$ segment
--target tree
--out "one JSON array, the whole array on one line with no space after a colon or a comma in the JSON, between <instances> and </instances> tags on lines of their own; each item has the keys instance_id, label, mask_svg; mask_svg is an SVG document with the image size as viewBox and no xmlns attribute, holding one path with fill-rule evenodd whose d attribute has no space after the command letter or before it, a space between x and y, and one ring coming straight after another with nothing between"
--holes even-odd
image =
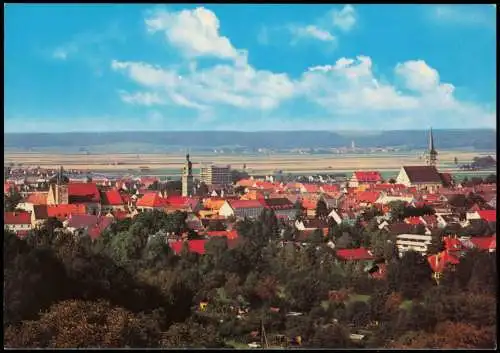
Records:
<instances>
[{"instance_id":1,"label":"tree","mask_svg":"<svg viewBox=\"0 0 500 353\"><path fill-rule=\"evenodd\" d=\"M493 184L497 182L496 175L494 174L490 174L484 179L484 183L489 184Z\"/></svg>"},{"instance_id":2,"label":"tree","mask_svg":"<svg viewBox=\"0 0 500 353\"><path fill-rule=\"evenodd\" d=\"M454 157L454 164L457 165L458 165L458 161L457 157Z\"/></svg>"},{"instance_id":3,"label":"tree","mask_svg":"<svg viewBox=\"0 0 500 353\"><path fill-rule=\"evenodd\" d=\"M226 226L224 224L221 220L217 220L214 222L210 222L208 225L208 230L211 231L224 231L226 230Z\"/></svg>"},{"instance_id":4,"label":"tree","mask_svg":"<svg viewBox=\"0 0 500 353\"><path fill-rule=\"evenodd\" d=\"M314 330L314 334L308 341L305 345L305 347L310 348L327 348L334 349L339 348L343 349L351 346L348 333L346 329L337 324L322 326Z\"/></svg>"},{"instance_id":5,"label":"tree","mask_svg":"<svg viewBox=\"0 0 500 353\"><path fill-rule=\"evenodd\" d=\"M426 258L419 253L412 251L407 251L400 261L394 260L388 265L388 276L389 288L393 291L401 292L404 298L411 299L418 298L428 288L432 285L432 270Z\"/></svg>"},{"instance_id":6,"label":"tree","mask_svg":"<svg viewBox=\"0 0 500 353\"><path fill-rule=\"evenodd\" d=\"M387 181L391 184L396 184L396 180L393 178L391 178Z\"/></svg>"},{"instance_id":7,"label":"tree","mask_svg":"<svg viewBox=\"0 0 500 353\"><path fill-rule=\"evenodd\" d=\"M128 347L135 348L156 346L159 335L159 327L155 322L149 323L146 316L136 315L120 307L113 307L109 302L103 301L94 302L90 301L68 300L54 305L36 321L24 321L20 327L11 326L6 328L4 345L11 348L119 348Z\"/></svg>"},{"instance_id":8,"label":"tree","mask_svg":"<svg viewBox=\"0 0 500 353\"><path fill-rule=\"evenodd\" d=\"M205 182L201 182L196 192L196 195L202 197L203 197L209 194L209 189L206 183Z\"/></svg>"},{"instance_id":9,"label":"tree","mask_svg":"<svg viewBox=\"0 0 500 353\"><path fill-rule=\"evenodd\" d=\"M329 216L327 215L329 214L327 206L325 202L321 199L319 200L318 201L316 207L316 218L323 219L324 219Z\"/></svg>"},{"instance_id":10,"label":"tree","mask_svg":"<svg viewBox=\"0 0 500 353\"><path fill-rule=\"evenodd\" d=\"M8 212L12 212L16 210L17 205L22 201L22 197L18 191L17 188L11 187L8 194L4 195L4 210Z\"/></svg>"},{"instance_id":11,"label":"tree","mask_svg":"<svg viewBox=\"0 0 500 353\"><path fill-rule=\"evenodd\" d=\"M235 193L240 195L244 195L245 193L245 189L246 189L245 187L240 185L241 186L237 186L234 190Z\"/></svg>"},{"instance_id":12,"label":"tree","mask_svg":"<svg viewBox=\"0 0 500 353\"><path fill-rule=\"evenodd\" d=\"M394 201L389 203L391 217L393 221L400 221L404 219L405 217L405 209L406 207L404 202L402 201Z\"/></svg>"},{"instance_id":13,"label":"tree","mask_svg":"<svg viewBox=\"0 0 500 353\"><path fill-rule=\"evenodd\" d=\"M222 348L225 346L221 338L216 329L213 325L202 325L190 319L188 322L173 324L166 333L162 334L162 337L160 341L160 347L165 348Z\"/></svg>"}]
</instances>

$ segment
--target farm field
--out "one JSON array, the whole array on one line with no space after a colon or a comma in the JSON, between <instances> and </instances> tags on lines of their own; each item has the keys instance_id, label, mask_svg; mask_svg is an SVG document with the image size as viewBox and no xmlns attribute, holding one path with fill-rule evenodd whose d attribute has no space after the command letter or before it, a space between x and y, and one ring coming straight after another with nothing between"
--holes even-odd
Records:
<instances>
[{"instance_id":1,"label":"farm field","mask_svg":"<svg viewBox=\"0 0 500 353\"><path fill-rule=\"evenodd\" d=\"M242 169L245 163L249 174L270 174L281 170L283 174L350 173L355 170L379 170L388 178L395 176L402 165L422 165L424 161L417 152L404 154L400 153L388 154L355 154L337 155L333 154L311 155L296 154L252 155L226 155L214 154L192 155L193 169L195 175L199 173L200 163L211 162L218 164L229 164L235 169ZM159 176L176 176L180 175L185 159L185 155L180 153L176 154L52 154L29 152L4 152L4 165L12 163L16 165L51 168L57 168L62 165L66 169L79 169L95 172L143 174ZM439 154L438 167L440 171L468 173L468 175L478 175L483 172L476 172L460 171L455 168L454 161L455 157L463 163L470 161L477 156L491 155L496 159L496 152L489 153L485 152L478 153L470 152L444 151Z\"/></svg>"}]
</instances>

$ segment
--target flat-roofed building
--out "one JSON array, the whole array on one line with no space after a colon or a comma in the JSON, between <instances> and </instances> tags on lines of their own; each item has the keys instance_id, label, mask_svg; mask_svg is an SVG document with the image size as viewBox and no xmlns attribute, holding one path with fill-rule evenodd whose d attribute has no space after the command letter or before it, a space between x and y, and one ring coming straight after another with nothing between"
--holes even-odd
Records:
<instances>
[{"instance_id":1,"label":"flat-roofed building","mask_svg":"<svg viewBox=\"0 0 500 353\"><path fill-rule=\"evenodd\" d=\"M403 234L397 235L396 245L398 249L399 255L401 256L407 251L415 251L420 253L425 256L427 254L428 248L431 243L432 239L431 235L404 234Z\"/></svg>"},{"instance_id":2,"label":"flat-roofed building","mask_svg":"<svg viewBox=\"0 0 500 353\"><path fill-rule=\"evenodd\" d=\"M207 185L228 185L232 183L231 170L230 165L227 165L203 164L200 171L200 180Z\"/></svg>"}]
</instances>

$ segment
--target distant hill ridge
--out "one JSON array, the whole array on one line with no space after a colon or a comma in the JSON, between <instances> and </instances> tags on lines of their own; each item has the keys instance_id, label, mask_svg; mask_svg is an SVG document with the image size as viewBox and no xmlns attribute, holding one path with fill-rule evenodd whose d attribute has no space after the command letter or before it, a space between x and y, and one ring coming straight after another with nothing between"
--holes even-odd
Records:
<instances>
[{"instance_id":1,"label":"distant hill ridge","mask_svg":"<svg viewBox=\"0 0 500 353\"><path fill-rule=\"evenodd\" d=\"M289 149L294 148L336 148L350 146L354 139L356 147L390 147L403 146L413 149L427 148L428 132L424 130L400 130L398 131L337 132L321 131L266 131L252 132L230 131L169 131L147 132L117 132L53 133L4 133L4 149L11 149L84 147L89 147L101 145L128 144L138 144L156 146L171 146L191 148L205 147L237 146L247 148ZM473 148L479 150L496 150L496 131L492 129L458 130L443 130L433 130L437 149Z\"/></svg>"}]
</instances>

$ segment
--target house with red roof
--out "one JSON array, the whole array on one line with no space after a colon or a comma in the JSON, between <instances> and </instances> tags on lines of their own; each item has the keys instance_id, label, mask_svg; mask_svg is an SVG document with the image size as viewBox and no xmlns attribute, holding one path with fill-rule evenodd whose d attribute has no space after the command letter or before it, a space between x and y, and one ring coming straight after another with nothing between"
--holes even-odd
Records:
<instances>
[{"instance_id":1,"label":"house with red roof","mask_svg":"<svg viewBox=\"0 0 500 353\"><path fill-rule=\"evenodd\" d=\"M307 183L302 183L299 190L300 190L301 193L316 194L321 192L321 188L320 185Z\"/></svg>"},{"instance_id":2,"label":"house with red roof","mask_svg":"<svg viewBox=\"0 0 500 353\"><path fill-rule=\"evenodd\" d=\"M324 184L320 186L320 192L327 194L335 194L339 192L340 190L340 185L336 184Z\"/></svg>"},{"instance_id":3,"label":"house with red roof","mask_svg":"<svg viewBox=\"0 0 500 353\"><path fill-rule=\"evenodd\" d=\"M379 172L377 171L355 171L349 181L349 187L353 187L356 188L360 186L361 185L365 185L381 183L382 182L382 178Z\"/></svg>"},{"instance_id":4,"label":"house with red roof","mask_svg":"<svg viewBox=\"0 0 500 353\"><path fill-rule=\"evenodd\" d=\"M352 249L339 249L336 251L336 255L338 259L345 262L350 261L368 261L375 260L375 256L371 253L371 251L366 248L362 247L358 248Z\"/></svg>"},{"instance_id":5,"label":"house with red roof","mask_svg":"<svg viewBox=\"0 0 500 353\"><path fill-rule=\"evenodd\" d=\"M167 200L159 195L159 192L151 191L146 193L136 201L136 208L141 211L163 210L168 206Z\"/></svg>"},{"instance_id":6,"label":"house with red roof","mask_svg":"<svg viewBox=\"0 0 500 353\"><path fill-rule=\"evenodd\" d=\"M4 212L4 227L14 232L19 235L24 235L32 229L31 214L30 212L20 212L17 211L13 212Z\"/></svg>"},{"instance_id":7,"label":"house with red roof","mask_svg":"<svg viewBox=\"0 0 500 353\"><path fill-rule=\"evenodd\" d=\"M369 206L374 205L379 198L381 193L380 192L372 191L363 191L357 193L356 196L357 201L358 201L360 206L364 207L368 207Z\"/></svg>"},{"instance_id":8,"label":"house with red roof","mask_svg":"<svg viewBox=\"0 0 500 353\"><path fill-rule=\"evenodd\" d=\"M109 212L115 210L125 211L126 204L123 199L121 193L116 189L112 189L107 191L103 191L101 194L101 208L102 212Z\"/></svg>"},{"instance_id":9,"label":"house with red roof","mask_svg":"<svg viewBox=\"0 0 500 353\"><path fill-rule=\"evenodd\" d=\"M83 215L87 213L86 205L82 204L63 204L59 205L47 205L47 217L49 218L54 217L61 221L65 220L71 215Z\"/></svg>"},{"instance_id":10,"label":"house with red roof","mask_svg":"<svg viewBox=\"0 0 500 353\"><path fill-rule=\"evenodd\" d=\"M264 209L264 205L260 201L256 200L226 200L219 210L219 215L226 217L231 217L233 216L239 218L256 218L260 216Z\"/></svg>"},{"instance_id":11,"label":"house with red roof","mask_svg":"<svg viewBox=\"0 0 500 353\"><path fill-rule=\"evenodd\" d=\"M199 211L203 206L200 198L194 197L188 197L177 195L169 195L166 199L168 204L168 208L174 210L178 210L195 213Z\"/></svg>"},{"instance_id":12,"label":"house with red roof","mask_svg":"<svg viewBox=\"0 0 500 353\"><path fill-rule=\"evenodd\" d=\"M196 253L201 255L205 254L205 245L207 241L208 240L202 239L200 240L182 240L170 242L169 245L174 252L174 253L178 255L180 254L185 243L187 243L189 252Z\"/></svg>"},{"instance_id":13,"label":"house with red roof","mask_svg":"<svg viewBox=\"0 0 500 353\"><path fill-rule=\"evenodd\" d=\"M479 210L471 214L467 214L467 219L482 219L488 222L496 222L496 210Z\"/></svg>"},{"instance_id":14,"label":"house with red roof","mask_svg":"<svg viewBox=\"0 0 500 353\"><path fill-rule=\"evenodd\" d=\"M435 274L439 274L443 273L447 266L453 266L459 264L459 259L455 256L445 250L437 254L433 255L427 257L429 264ZM438 278L440 277L435 277Z\"/></svg>"},{"instance_id":15,"label":"house with red roof","mask_svg":"<svg viewBox=\"0 0 500 353\"><path fill-rule=\"evenodd\" d=\"M205 235L209 237L227 237L228 241L229 240L237 239L239 235L238 234L237 230L233 229L234 230L218 231L209 231L205 232Z\"/></svg>"},{"instance_id":16,"label":"house with red roof","mask_svg":"<svg viewBox=\"0 0 500 353\"><path fill-rule=\"evenodd\" d=\"M287 198L282 197L280 198L274 198L264 199L262 202L265 208L273 210L276 216L276 217L291 220L295 219L296 211L294 204Z\"/></svg>"}]
</instances>

